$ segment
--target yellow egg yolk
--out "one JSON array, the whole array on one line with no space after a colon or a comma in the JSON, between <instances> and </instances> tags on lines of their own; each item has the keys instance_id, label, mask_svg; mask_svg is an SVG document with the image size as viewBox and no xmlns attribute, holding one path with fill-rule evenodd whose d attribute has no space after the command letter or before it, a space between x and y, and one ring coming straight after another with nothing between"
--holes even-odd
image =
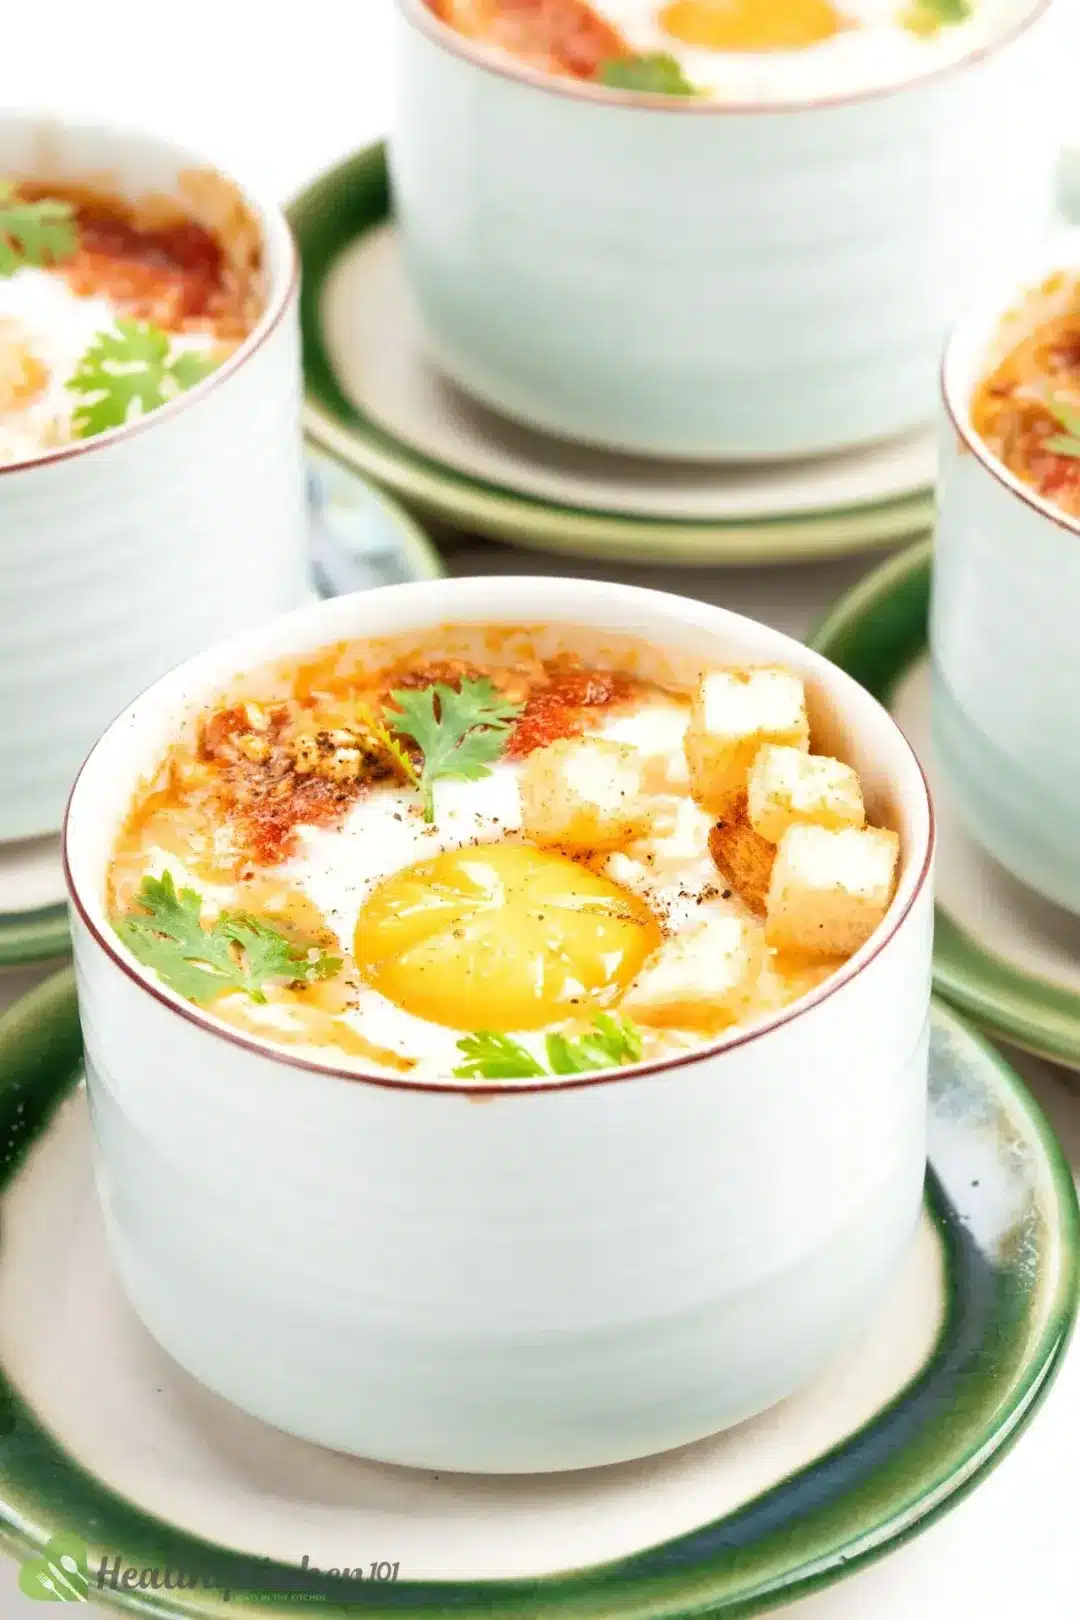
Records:
<instances>
[{"instance_id":1,"label":"yellow egg yolk","mask_svg":"<svg viewBox=\"0 0 1080 1620\"><path fill-rule=\"evenodd\" d=\"M636 896L565 856L522 844L501 843L446 852L385 879L372 893L360 911L355 933L355 960L367 981L390 1000L417 1017L459 1030L519 1031L537 1028L613 1002L661 940L660 926Z\"/></svg>"},{"instance_id":2,"label":"yellow egg yolk","mask_svg":"<svg viewBox=\"0 0 1080 1620\"><path fill-rule=\"evenodd\" d=\"M689 45L715 51L748 52L791 50L809 47L833 37L849 24L830 0L672 0L659 13L660 26L673 38Z\"/></svg>"}]
</instances>

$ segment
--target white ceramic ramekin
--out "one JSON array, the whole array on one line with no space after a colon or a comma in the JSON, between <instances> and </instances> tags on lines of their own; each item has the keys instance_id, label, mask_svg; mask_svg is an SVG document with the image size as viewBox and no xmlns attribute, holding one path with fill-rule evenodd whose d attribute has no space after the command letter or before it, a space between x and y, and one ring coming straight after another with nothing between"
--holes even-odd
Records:
<instances>
[{"instance_id":1,"label":"white ceramic ramekin","mask_svg":"<svg viewBox=\"0 0 1080 1620\"><path fill-rule=\"evenodd\" d=\"M573 1469L653 1453L719 1430L791 1393L867 1326L912 1236L922 1193L931 923L932 816L920 767L887 713L846 675L780 634L708 605L639 589L577 580L493 578L394 586L304 610L177 670L142 696L102 738L79 776L68 811L65 843L100 1190L118 1272L144 1325L192 1375L255 1415L316 1442L395 1463L492 1472ZM246 1038L168 992L122 948L102 908L109 849L134 787L187 717L243 669L341 639L431 630L453 651L454 626L522 622L552 625L562 644L612 648L629 635L652 649L639 668L682 680L716 660L781 661L806 673L817 738L860 768L872 813L903 835L899 892L878 934L819 991L763 1025L676 1060L566 1081L422 1084L358 1077Z\"/></svg>"},{"instance_id":2,"label":"white ceramic ramekin","mask_svg":"<svg viewBox=\"0 0 1080 1620\"><path fill-rule=\"evenodd\" d=\"M1049 216L1059 123L1050 0L1036 0L1026 24L958 65L890 89L807 104L749 108L614 94L491 59L435 18L423 0L398 0L397 97L390 166L409 273L435 360L470 394L511 417L584 444L677 457L764 458L820 453L885 437L933 418L936 368L945 334L982 266L1037 238Z\"/></svg>"},{"instance_id":3,"label":"white ceramic ramekin","mask_svg":"<svg viewBox=\"0 0 1080 1620\"><path fill-rule=\"evenodd\" d=\"M970 407L979 382L1032 328L1078 297L1080 270L1062 273L1062 265L1080 265L1080 237L1076 237L986 297L959 323L946 352L943 374L944 420L931 625L935 749L950 792L972 833L1006 869L1046 897L1080 915L1080 733L1076 718L1080 679L1080 520L1071 518L1013 475L974 433Z\"/></svg>"},{"instance_id":4,"label":"white ceramic ramekin","mask_svg":"<svg viewBox=\"0 0 1080 1620\"><path fill-rule=\"evenodd\" d=\"M298 606L310 597L299 422L298 276L295 250L283 214L274 203L245 194L247 206L262 228L268 287L265 313L243 346L210 379L133 425L56 450L29 464L0 467L0 842L58 830L73 777L93 740L136 692L172 666L225 636ZM88 178L128 195L175 194L180 171L211 167L204 159L151 136L15 113L0 114L0 174Z\"/></svg>"}]
</instances>

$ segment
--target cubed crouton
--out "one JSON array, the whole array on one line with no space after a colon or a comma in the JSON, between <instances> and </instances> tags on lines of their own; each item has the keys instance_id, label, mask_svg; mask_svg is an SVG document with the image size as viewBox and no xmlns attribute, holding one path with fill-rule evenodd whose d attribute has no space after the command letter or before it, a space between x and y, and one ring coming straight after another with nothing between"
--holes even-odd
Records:
<instances>
[{"instance_id":1,"label":"cubed crouton","mask_svg":"<svg viewBox=\"0 0 1080 1620\"><path fill-rule=\"evenodd\" d=\"M778 845L767 900L766 936L770 945L780 950L801 951L819 955L849 956L865 943L885 916L894 890L899 853L899 837L892 831L874 828L836 830L807 825L789 827Z\"/></svg>"},{"instance_id":2,"label":"cubed crouton","mask_svg":"<svg viewBox=\"0 0 1080 1620\"><path fill-rule=\"evenodd\" d=\"M650 806L642 787L642 758L631 745L595 737L563 738L528 755L520 779L523 831L539 843L584 851L613 850L639 836L649 825Z\"/></svg>"},{"instance_id":3,"label":"cubed crouton","mask_svg":"<svg viewBox=\"0 0 1080 1620\"><path fill-rule=\"evenodd\" d=\"M837 965L834 958L808 955L801 952L796 954L770 951L764 968L759 978L756 993L745 1017L764 1015L777 1012L812 992L835 973Z\"/></svg>"},{"instance_id":4,"label":"cubed crouton","mask_svg":"<svg viewBox=\"0 0 1080 1620\"><path fill-rule=\"evenodd\" d=\"M776 851L775 846L755 831L748 817L746 791L739 791L709 834L709 847L713 860L725 881L754 915L763 918L766 914L766 903Z\"/></svg>"},{"instance_id":5,"label":"cubed crouton","mask_svg":"<svg viewBox=\"0 0 1080 1620\"><path fill-rule=\"evenodd\" d=\"M749 769L758 751L767 744L781 744L806 751L809 747L809 727L803 682L798 676L781 667L763 666L752 668L716 669L703 676L694 698L684 742L693 796L719 814L734 793L745 787Z\"/></svg>"},{"instance_id":6,"label":"cubed crouton","mask_svg":"<svg viewBox=\"0 0 1080 1620\"><path fill-rule=\"evenodd\" d=\"M747 812L755 832L776 845L790 825L809 824L831 828L862 827L866 821L860 781L856 771L844 762L786 746L768 745L760 749L751 766L747 786Z\"/></svg>"},{"instance_id":7,"label":"cubed crouton","mask_svg":"<svg viewBox=\"0 0 1080 1620\"><path fill-rule=\"evenodd\" d=\"M619 1011L632 1020L656 1027L673 1027L713 1033L739 1020L749 1005L766 958L763 930L758 922L726 913L715 913L686 932L666 940L646 962L622 999Z\"/></svg>"}]
</instances>

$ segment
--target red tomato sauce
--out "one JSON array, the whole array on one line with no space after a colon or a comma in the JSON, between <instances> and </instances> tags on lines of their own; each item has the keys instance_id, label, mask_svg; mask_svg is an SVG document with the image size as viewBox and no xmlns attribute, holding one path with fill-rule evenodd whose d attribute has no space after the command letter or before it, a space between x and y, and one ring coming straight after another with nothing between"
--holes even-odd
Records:
<instances>
[{"instance_id":1,"label":"red tomato sauce","mask_svg":"<svg viewBox=\"0 0 1080 1620\"><path fill-rule=\"evenodd\" d=\"M427 0L434 13L459 32L503 50L530 65L558 75L593 80L605 62L632 55L620 32L585 0Z\"/></svg>"}]
</instances>

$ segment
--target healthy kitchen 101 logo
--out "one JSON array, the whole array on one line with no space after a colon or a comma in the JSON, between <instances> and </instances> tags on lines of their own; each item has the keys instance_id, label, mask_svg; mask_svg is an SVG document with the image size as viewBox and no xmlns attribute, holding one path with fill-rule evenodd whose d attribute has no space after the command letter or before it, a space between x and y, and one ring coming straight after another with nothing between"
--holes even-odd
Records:
<instances>
[{"instance_id":1,"label":"healthy kitchen 101 logo","mask_svg":"<svg viewBox=\"0 0 1080 1620\"><path fill-rule=\"evenodd\" d=\"M24 1560L19 1577L19 1588L28 1598L45 1601L72 1602L88 1602L89 1585L87 1545L77 1537L69 1534L60 1534L51 1539L40 1556Z\"/></svg>"},{"instance_id":2,"label":"healthy kitchen 101 logo","mask_svg":"<svg viewBox=\"0 0 1080 1620\"><path fill-rule=\"evenodd\" d=\"M212 1592L226 1604L239 1597L250 1601L305 1604L357 1602L356 1582L397 1582L400 1563L383 1560L363 1565L319 1568L306 1553L299 1564L288 1570L267 1557L246 1563L242 1589L226 1587L208 1571L198 1573L169 1565L143 1566L129 1563L119 1554L106 1554L91 1572L88 1545L70 1532L53 1536L40 1555L27 1558L20 1567L19 1587L29 1599L53 1602L89 1602L91 1590L134 1591L191 1591L197 1589Z\"/></svg>"}]
</instances>

